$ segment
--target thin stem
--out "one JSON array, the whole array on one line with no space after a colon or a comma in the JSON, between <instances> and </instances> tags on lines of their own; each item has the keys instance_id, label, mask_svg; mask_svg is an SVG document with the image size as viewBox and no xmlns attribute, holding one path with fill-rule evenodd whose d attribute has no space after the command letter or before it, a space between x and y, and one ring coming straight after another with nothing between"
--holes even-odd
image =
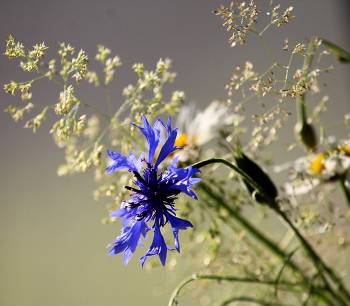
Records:
<instances>
[{"instance_id":1,"label":"thin stem","mask_svg":"<svg viewBox=\"0 0 350 306\"><path fill-rule=\"evenodd\" d=\"M309 44L304 60L303 66L302 69L301 79L305 79L305 82L310 69L316 48L317 37L313 37L310 41ZM297 111L298 117L298 121L303 124L305 124L307 119L306 117L305 102L305 94L304 93L298 95Z\"/></svg>"},{"instance_id":2,"label":"thin stem","mask_svg":"<svg viewBox=\"0 0 350 306\"><path fill-rule=\"evenodd\" d=\"M81 104L91 110L98 114L104 118L109 121L111 121L111 117L110 117L97 109L84 102L75 96L73 97L75 97L77 102L80 104Z\"/></svg>"},{"instance_id":3,"label":"thin stem","mask_svg":"<svg viewBox=\"0 0 350 306\"><path fill-rule=\"evenodd\" d=\"M345 186L345 176L343 179L343 176L340 180L339 178L339 185L341 192L342 192L345 199L349 207L350 207L350 193L349 189Z\"/></svg>"},{"instance_id":4,"label":"thin stem","mask_svg":"<svg viewBox=\"0 0 350 306\"><path fill-rule=\"evenodd\" d=\"M289 63L288 64L286 68L286 71L284 81L284 86L282 90L284 90L286 87L288 82L289 70L292 62L293 56L294 58L294 53L292 53L290 57Z\"/></svg>"},{"instance_id":5,"label":"thin stem","mask_svg":"<svg viewBox=\"0 0 350 306\"><path fill-rule=\"evenodd\" d=\"M272 285L272 286L276 285L274 280L261 280L257 278L245 278L230 276L210 275L202 275L198 274L197 276L196 274L194 279L192 275L192 279L191 281L203 279L207 279L221 281L232 281L236 282L253 283L268 285ZM284 286L297 287L301 287L305 286L305 283L295 283L282 281L278 283Z\"/></svg>"},{"instance_id":6,"label":"thin stem","mask_svg":"<svg viewBox=\"0 0 350 306\"><path fill-rule=\"evenodd\" d=\"M201 280L212 280L220 282L223 281L238 282L254 284L261 285L275 286L275 280L261 280L253 278L246 278L230 276L210 275L206 275L194 274L186 278L180 282L173 292L169 301L168 306L174 306L179 296L181 290L188 284L194 281ZM284 281L280 281L278 285L285 287L280 289L288 291L293 288L298 287L309 287L310 285L303 283L293 283ZM322 292L322 288L318 287L314 287L315 294L320 295L320 292ZM272 303L267 305L273 305Z\"/></svg>"},{"instance_id":7,"label":"thin stem","mask_svg":"<svg viewBox=\"0 0 350 306\"><path fill-rule=\"evenodd\" d=\"M74 95L75 98L78 103L81 104L94 112L98 114L102 117L108 120L109 121L111 121L111 117L108 116L102 112L86 103L81 100ZM51 79L49 76L45 75L47 74L41 69L39 69L40 73L44 74L43 77L47 77L51 80L62 87L65 88L65 85L60 82L52 77Z\"/></svg>"},{"instance_id":8,"label":"thin stem","mask_svg":"<svg viewBox=\"0 0 350 306\"><path fill-rule=\"evenodd\" d=\"M189 283L194 281L207 279L221 281L232 281L237 282L252 283L269 285L273 285L276 283L273 281L262 280L250 278L244 278L228 276L210 275L197 275L195 274L191 276L186 278L178 284L178 285L173 292L169 301L168 306L173 306L177 299L183 287L184 287ZM294 283L282 282L279 284L292 287L297 286L303 286L306 284L298 283Z\"/></svg>"},{"instance_id":9,"label":"thin stem","mask_svg":"<svg viewBox=\"0 0 350 306\"><path fill-rule=\"evenodd\" d=\"M275 210L290 227L294 232L299 239L303 246L305 248L313 262L316 268L320 273L327 288L331 294L335 297L344 305L349 305L350 301L350 294L342 283L341 279L335 275L334 271L328 267L317 253L309 243L303 233L297 229L293 223L282 210ZM336 285L337 289L339 289L340 293L348 300L348 304L343 297L338 295L330 285L327 279L324 274L325 271Z\"/></svg>"},{"instance_id":10,"label":"thin stem","mask_svg":"<svg viewBox=\"0 0 350 306\"><path fill-rule=\"evenodd\" d=\"M223 159L219 158L211 158L213 159L209 159L193 164L194 169L195 168L201 168L205 166L210 164L221 163L225 165L233 170L243 177L242 178L248 182L248 184L250 184L259 192L264 193L258 185L243 171L236 166L229 162Z\"/></svg>"},{"instance_id":11,"label":"thin stem","mask_svg":"<svg viewBox=\"0 0 350 306\"><path fill-rule=\"evenodd\" d=\"M106 96L108 108L110 116L112 116L113 112L112 107L111 98L109 89L107 85L104 85L104 88Z\"/></svg>"},{"instance_id":12,"label":"thin stem","mask_svg":"<svg viewBox=\"0 0 350 306\"><path fill-rule=\"evenodd\" d=\"M197 279L197 277L194 273L194 275L186 278L178 284L178 285L173 292L171 296L169 301L168 306L173 306L176 301L181 290L181 289L189 283Z\"/></svg>"},{"instance_id":13,"label":"thin stem","mask_svg":"<svg viewBox=\"0 0 350 306\"><path fill-rule=\"evenodd\" d=\"M281 284L280 279L282 275L284 269L288 264L292 257L299 248L299 247L297 248L287 255L280 270L279 271L275 281L275 288L274 295L276 300L278 300L278 293L279 285Z\"/></svg>"},{"instance_id":14,"label":"thin stem","mask_svg":"<svg viewBox=\"0 0 350 306\"><path fill-rule=\"evenodd\" d=\"M209 190L206 185L203 183L197 186L200 188L208 195L218 203L222 207L226 209L232 218L233 218L246 230L251 234L260 242L279 258L284 259L289 256L282 250L273 242L265 236L258 230L247 220L239 214L229 205L219 197ZM289 260L285 263L289 266L295 271L301 274L304 279L306 279L306 276L302 275L301 270L293 261Z\"/></svg>"},{"instance_id":15,"label":"thin stem","mask_svg":"<svg viewBox=\"0 0 350 306\"><path fill-rule=\"evenodd\" d=\"M265 192L249 175L233 164L223 159L219 158L214 158L206 160L193 164L193 167L198 168L211 164L220 163L222 163L233 170L241 176L243 180L247 182L247 184L251 185L255 190L265 198L267 203L273 208L278 207L278 203L267 194Z\"/></svg>"},{"instance_id":16,"label":"thin stem","mask_svg":"<svg viewBox=\"0 0 350 306\"><path fill-rule=\"evenodd\" d=\"M223 301L223 302L218 305L221 306L225 306L234 302L247 302L256 304L264 306L287 306L286 304L274 303L269 302L261 300L261 299L252 298L247 296L241 296L239 297L233 297Z\"/></svg>"},{"instance_id":17,"label":"thin stem","mask_svg":"<svg viewBox=\"0 0 350 306\"><path fill-rule=\"evenodd\" d=\"M263 44L271 59L273 63L275 63L278 69L282 76L286 76L285 75L282 70L280 66L280 65L277 64L277 62L274 57L271 51L267 45L266 42L260 32L259 37L260 37Z\"/></svg>"},{"instance_id":18,"label":"thin stem","mask_svg":"<svg viewBox=\"0 0 350 306\"><path fill-rule=\"evenodd\" d=\"M33 83L33 82L48 76L44 75L43 75L41 76L36 78L29 81L19 82L16 84L20 85L25 84L29 84Z\"/></svg>"},{"instance_id":19,"label":"thin stem","mask_svg":"<svg viewBox=\"0 0 350 306\"><path fill-rule=\"evenodd\" d=\"M298 95L297 110L298 123L299 122L303 124L303 125L307 123L307 119L305 107L305 98L303 93L302 95Z\"/></svg>"}]
</instances>

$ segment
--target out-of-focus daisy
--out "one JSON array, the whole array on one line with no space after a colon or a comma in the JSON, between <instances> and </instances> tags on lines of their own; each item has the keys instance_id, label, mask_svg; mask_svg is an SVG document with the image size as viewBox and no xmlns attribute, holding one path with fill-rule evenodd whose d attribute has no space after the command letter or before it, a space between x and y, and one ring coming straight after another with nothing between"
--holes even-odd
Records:
<instances>
[{"instance_id":1,"label":"out-of-focus daisy","mask_svg":"<svg viewBox=\"0 0 350 306\"><path fill-rule=\"evenodd\" d=\"M333 140L329 149L317 154L301 157L293 162L290 162L274 167L274 172L280 172L287 169L292 171L291 173L292 177L291 181L285 184L286 193L296 195L304 194L310 191L317 186L324 183L331 183L340 180L344 180L346 185L349 187L350 161L350 146L343 141L338 143Z\"/></svg>"},{"instance_id":2,"label":"out-of-focus daisy","mask_svg":"<svg viewBox=\"0 0 350 306\"><path fill-rule=\"evenodd\" d=\"M200 147L207 143L217 136L218 136L219 130L225 126L236 126L245 118L239 115L230 113L228 108L217 100L215 100L206 108L202 111L198 111L195 104L186 105L182 106L179 114L177 118L176 124L179 128L179 133L175 142L178 147L183 148L187 146L192 147Z\"/></svg>"}]
</instances>

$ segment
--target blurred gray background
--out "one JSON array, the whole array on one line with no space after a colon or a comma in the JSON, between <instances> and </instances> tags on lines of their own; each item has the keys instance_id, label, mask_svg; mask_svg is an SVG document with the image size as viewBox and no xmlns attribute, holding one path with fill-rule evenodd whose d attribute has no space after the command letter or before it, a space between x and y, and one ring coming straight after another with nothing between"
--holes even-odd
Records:
<instances>
[{"instance_id":1,"label":"blurred gray background","mask_svg":"<svg viewBox=\"0 0 350 306\"><path fill-rule=\"evenodd\" d=\"M103 226L100 220L107 215L104 201L95 202L91 192L97 186L93 181L92 173L63 177L57 177L57 167L64 161L63 152L54 145L49 132L55 118L53 114L48 115L48 119L36 134L22 128L26 120L14 124L9 114L0 112L0 190L0 305L10 306L75 305L166 305L172 290L183 275L166 275L163 268L157 268L150 273L142 269L137 260L139 254L133 257L128 266L123 265L122 256L108 256L105 247L119 234L119 226ZM184 90L188 101L194 101L205 106L215 99L227 99L227 93L224 87L237 65L243 65L244 61L251 60L256 70L264 69L266 54L258 40L247 38L248 45L231 48L227 41L231 34L226 31L220 18L212 13L221 4L228 6L231 1L145 0L116 1L66 0L56 1L20 0L14 1L0 0L0 21L1 53L5 52L5 36L11 34L29 48L35 44L43 42L50 47L46 60L57 56L58 42L68 42L78 50L85 49L91 60L93 69L98 69L93 59L99 44L103 44L121 57L124 66L117 69L111 88L113 102L118 106L122 102L121 89L136 81L136 75L131 70L132 63L143 62L148 70L153 70L158 59L168 57L173 60L173 70L179 73L175 83L168 86L168 92L175 90ZM349 30L349 1L345 0L293 0L281 0L274 3L281 3L281 11L290 6L294 6L292 23L280 30L273 28L266 37L269 44L279 53L285 37L291 41L305 43L305 39L316 35L326 38L350 51ZM342 119L344 114L350 111L350 66L334 65L336 69L327 81L328 89L323 92L330 96L330 122ZM0 58L0 84L7 84L10 80L21 81L36 77L20 70L17 59L8 60L3 54ZM42 105L56 103L61 89L42 79L33 89L33 103ZM76 91L81 99L102 109L106 109L102 87L97 89L83 81ZM23 105L19 95L14 97L0 91L1 108L5 109L9 105ZM289 153L281 149L282 156L275 154L277 163L300 155L301 151L295 150ZM265 20L269 0L257 0ZM347 131L335 128L334 133L342 137L347 137ZM293 141L291 130L285 129L285 138ZM190 266L183 268L184 276L193 273ZM294 125L294 119L290 119L290 128Z\"/></svg>"}]
</instances>

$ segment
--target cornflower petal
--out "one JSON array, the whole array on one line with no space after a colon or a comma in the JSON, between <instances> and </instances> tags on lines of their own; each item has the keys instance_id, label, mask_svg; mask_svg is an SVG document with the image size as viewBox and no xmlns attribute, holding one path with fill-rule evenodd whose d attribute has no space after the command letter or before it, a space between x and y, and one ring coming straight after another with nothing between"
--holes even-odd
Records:
<instances>
[{"instance_id":1,"label":"cornflower petal","mask_svg":"<svg viewBox=\"0 0 350 306\"><path fill-rule=\"evenodd\" d=\"M127 157L121 154L107 150L108 155L115 161L113 164L106 168L107 171L106 174L109 174L115 171L117 171L123 169L129 169L133 171L139 172L142 164L141 161L143 159L143 155L142 153L138 161L136 158L133 152L129 152L129 157Z\"/></svg>"},{"instance_id":2,"label":"cornflower petal","mask_svg":"<svg viewBox=\"0 0 350 306\"><path fill-rule=\"evenodd\" d=\"M146 230L149 228L145 222L135 222L131 227L123 228L122 233L115 241L107 246L108 247L114 244L116 245L109 251L108 255L115 255L119 253L124 251L124 263L126 266L135 251L138 243L142 244L140 237L142 234L146 238Z\"/></svg>"},{"instance_id":3,"label":"cornflower petal","mask_svg":"<svg viewBox=\"0 0 350 306\"><path fill-rule=\"evenodd\" d=\"M160 142L160 126L162 123L162 121L158 119L154 124L153 129L150 125L146 117L143 114L142 119L144 126L139 126L133 123L131 124L139 128L141 131L145 136L149 146L148 159L148 163L152 163L156 150Z\"/></svg>"},{"instance_id":4,"label":"cornflower petal","mask_svg":"<svg viewBox=\"0 0 350 306\"><path fill-rule=\"evenodd\" d=\"M195 174L196 173L201 172L198 168L194 168L191 166L185 169L184 168L176 169L173 164L172 166L168 166L168 169L170 173L169 175L169 179L171 176L171 179L182 180L188 178L189 178Z\"/></svg>"},{"instance_id":5,"label":"cornflower petal","mask_svg":"<svg viewBox=\"0 0 350 306\"><path fill-rule=\"evenodd\" d=\"M178 238L178 232L181 228L181 230L185 230L189 227L193 227L192 223L186 220L176 217L171 214L168 213L167 216L168 219L170 224L171 224L175 242L175 246L176 250L180 253L180 244Z\"/></svg>"},{"instance_id":6,"label":"cornflower petal","mask_svg":"<svg viewBox=\"0 0 350 306\"><path fill-rule=\"evenodd\" d=\"M177 189L180 190L189 196L197 200L198 200L198 198L194 192L189 188L203 179L197 178L192 178L190 177L196 173L200 172L200 170L191 166L190 166L186 169L175 169L171 168L170 170L171 174L170 174L169 178L178 180L177 181L177 182L168 188L171 190Z\"/></svg>"},{"instance_id":7,"label":"cornflower petal","mask_svg":"<svg viewBox=\"0 0 350 306\"><path fill-rule=\"evenodd\" d=\"M177 136L178 129L175 129L171 132L170 132L169 136L162 148L154 166L156 170L158 166L169 154L170 154L180 148L177 147L179 146L174 146L175 141Z\"/></svg>"},{"instance_id":8,"label":"cornflower petal","mask_svg":"<svg viewBox=\"0 0 350 306\"><path fill-rule=\"evenodd\" d=\"M163 266L165 265L166 261L167 250L173 250L168 246L166 244L164 238L160 230L159 225L156 221L155 226L154 233L154 237L151 245L149 249L146 254L139 259L140 262L142 262L142 266L143 268L145 262L148 257L154 255L158 255Z\"/></svg>"},{"instance_id":9,"label":"cornflower petal","mask_svg":"<svg viewBox=\"0 0 350 306\"><path fill-rule=\"evenodd\" d=\"M124 217L128 215L127 209L126 208L123 208L119 209L110 214L110 217L121 218L119 217Z\"/></svg>"},{"instance_id":10,"label":"cornflower petal","mask_svg":"<svg viewBox=\"0 0 350 306\"><path fill-rule=\"evenodd\" d=\"M167 169L170 171L169 167L172 169L177 169L178 165L178 162L179 156L175 156L172 161L172 165L170 167L169 165Z\"/></svg>"},{"instance_id":11,"label":"cornflower petal","mask_svg":"<svg viewBox=\"0 0 350 306\"><path fill-rule=\"evenodd\" d=\"M167 125L164 125L163 121L162 124L166 129L168 136L169 138L171 131L172 133L172 120L169 116L168 118Z\"/></svg>"},{"instance_id":12,"label":"cornflower petal","mask_svg":"<svg viewBox=\"0 0 350 306\"><path fill-rule=\"evenodd\" d=\"M134 220L134 213L131 212L136 210L134 209L126 208L122 208L115 211L110 214L110 217L119 218L125 217L124 218L122 222L122 225L125 227L129 226Z\"/></svg>"}]
</instances>

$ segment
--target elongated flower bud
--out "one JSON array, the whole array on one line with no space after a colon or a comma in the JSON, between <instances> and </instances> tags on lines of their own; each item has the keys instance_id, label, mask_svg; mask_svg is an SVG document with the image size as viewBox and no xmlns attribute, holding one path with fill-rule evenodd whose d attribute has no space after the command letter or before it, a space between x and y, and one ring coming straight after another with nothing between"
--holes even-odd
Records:
<instances>
[{"instance_id":1,"label":"elongated flower bud","mask_svg":"<svg viewBox=\"0 0 350 306\"><path fill-rule=\"evenodd\" d=\"M277 198L278 192L276 186L266 172L258 165L244 154L239 146L237 144L236 154L234 157L238 168L245 172L256 184L260 186L263 191L273 199ZM249 192L256 201L262 204L267 204L268 201L264 198L264 196L258 193L254 187L247 182L247 181L243 179L243 182L247 188Z\"/></svg>"},{"instance_id":2,"label":"elongated flower bud","mask_svg":"<svg viewBox=\"0 0 350 306\"><path fill-rule=\"evenodd\" d=\"M312 125L312 124L309 123L305 121L303 122L298 122L295 126L294 130L296 139L298 139L304 147L308 150L314 151L318 145L318 141L316 133Z\"/></svg>"}]
</instances>

